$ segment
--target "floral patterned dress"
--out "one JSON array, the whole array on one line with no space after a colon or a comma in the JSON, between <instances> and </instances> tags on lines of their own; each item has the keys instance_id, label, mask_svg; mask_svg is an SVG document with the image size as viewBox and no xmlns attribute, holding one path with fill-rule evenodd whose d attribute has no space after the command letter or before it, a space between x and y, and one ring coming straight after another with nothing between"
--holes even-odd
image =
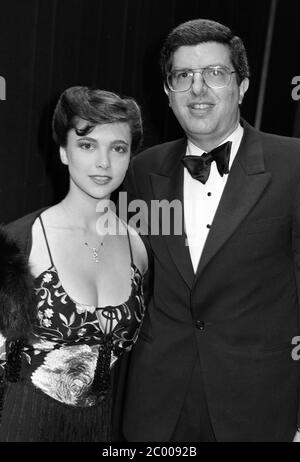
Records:
<instances>
[{"instance_id":1,"label":"floral patterned dress","mask_svg":"<svg viewBox=\"0 0 300 462\"><path fill-rule=\"evenodd\" d=\"M114 375L114 365L124 353L130 351L137 338L145 310L143 299L142 276L133 261L129 235L128 236L131 258L131 293L127 301L117 306L97 307L77 303L67 294L62 285L51 255L44 228L43 228L51 262L51 267L36 278L37 310L37 320L32 338L22 348L20 379L14 383L8 382L5 393L0 428L0 441L74 441L87 442L110 441L111 431L112 392ZM0 335L0 369L5 367L7 359L5 338Z\"/></svg>"}]
</instances>

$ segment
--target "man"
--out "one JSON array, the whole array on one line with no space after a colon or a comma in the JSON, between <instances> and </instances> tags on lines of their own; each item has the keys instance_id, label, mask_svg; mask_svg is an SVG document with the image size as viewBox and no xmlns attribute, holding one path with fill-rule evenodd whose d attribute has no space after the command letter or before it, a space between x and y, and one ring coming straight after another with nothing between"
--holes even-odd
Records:
<instances>
[{"instance_id":1,"label":"man","mask_svg":"<svg viewBox=\"0 0 300 462\"><path fill-rule=\"evenodd\" d=\"M199 19L182 24L171 32L162 48L161 61L165 90L171 107L187 138L150 148L133 159L126 185L129 196L144 200L150 206L152 200L179 200L184 210L184 229L181 235L148 234L154 262L153 293L139 338L133 352L129 374L123 426L125 437L130 441L291 441L297 438L297 426L299 365L292 357L292 338L298 335L298 296L300 277L300 141L258 132L240 118L239 107L248 88L249 71L246 53L242 41L226 27L213 21Z\"/></svg>"}]
</instances>

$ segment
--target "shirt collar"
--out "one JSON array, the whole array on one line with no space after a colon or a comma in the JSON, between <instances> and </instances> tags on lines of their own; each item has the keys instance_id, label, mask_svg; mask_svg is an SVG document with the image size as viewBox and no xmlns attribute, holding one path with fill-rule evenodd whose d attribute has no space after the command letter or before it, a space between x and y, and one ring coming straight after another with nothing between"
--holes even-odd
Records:
<instances>
[{"instance_id":1,"label":"shirt collar","mask_svg":"<svg viewBox=\"0 0 300 462\"><path fill-rule=\"evenodd\" d=\"M230 169L235 158L241 142L243 136L244 130L240 123L237 128L224 140L221 143L220 142L218 146L227 142L230 141L232 142L230 158L229 165L229 169ZM187 150L186 155L194 155L201 156L205 151L198 147L189 140L188 139L187 146Z\"/></svg>"}]
</instances>

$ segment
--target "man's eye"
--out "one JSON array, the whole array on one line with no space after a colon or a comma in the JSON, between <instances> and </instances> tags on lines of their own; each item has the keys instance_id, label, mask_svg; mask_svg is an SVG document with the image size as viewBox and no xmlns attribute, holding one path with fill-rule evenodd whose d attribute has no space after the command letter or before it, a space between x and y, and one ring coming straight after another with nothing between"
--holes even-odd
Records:
<instances>
[{"instance_id":1,"label":"man's eye","mask_svg":"<svg viewBox=\"0 0 300 462\"><path fill-rule=\"evenodd\" d=\"M187 71L183 71L181 72L176 74L176 76L177 80L184 79L188 78L189 74Z\"/></svg>"},{"instance_id":2,"label":"man's eye","mask_svg":"<svg viewBox=\"0 0 300 462\"><path fill-rule=\"evenodd\" d=\"M222 69L216 68L214 69L210 69L209 71L212 76L217 77L222 76L224 74L224 70Z\"/></svg>"}]
</instances>

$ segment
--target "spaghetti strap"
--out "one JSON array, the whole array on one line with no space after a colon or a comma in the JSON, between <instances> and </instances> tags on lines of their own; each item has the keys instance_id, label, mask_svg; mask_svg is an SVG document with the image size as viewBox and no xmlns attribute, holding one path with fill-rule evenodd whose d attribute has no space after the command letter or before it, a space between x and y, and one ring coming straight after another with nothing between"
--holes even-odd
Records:
<instances>
[{"instance_id":1,"label":"spaghetti strap","mask_svg":"<svg viewBox=\"0 0 300 462\"><path fill-rule=\"evenodd\" d=\"M37 217L39 218L42 228L42 229L44 236L48 251L49 256L51 263L52 267L54 266L54 262L53 261L52 256L49 245L46 234L42 218L40 217L42 216Z\"/></svg>"},{"instance_id":2,"label":"spaghetti strap","mask_svg":"<svg viewBox=\"0 0 300 462\"><path fill-rule=\"evenodd\" d=\"M135 264L134 263L133 258L133 254L132 249L131 242L129 234L128 227L129 226L125 225L126 227L128 240L130 253L131 261L131 265Z\"/></svg>"}]
</instances>

